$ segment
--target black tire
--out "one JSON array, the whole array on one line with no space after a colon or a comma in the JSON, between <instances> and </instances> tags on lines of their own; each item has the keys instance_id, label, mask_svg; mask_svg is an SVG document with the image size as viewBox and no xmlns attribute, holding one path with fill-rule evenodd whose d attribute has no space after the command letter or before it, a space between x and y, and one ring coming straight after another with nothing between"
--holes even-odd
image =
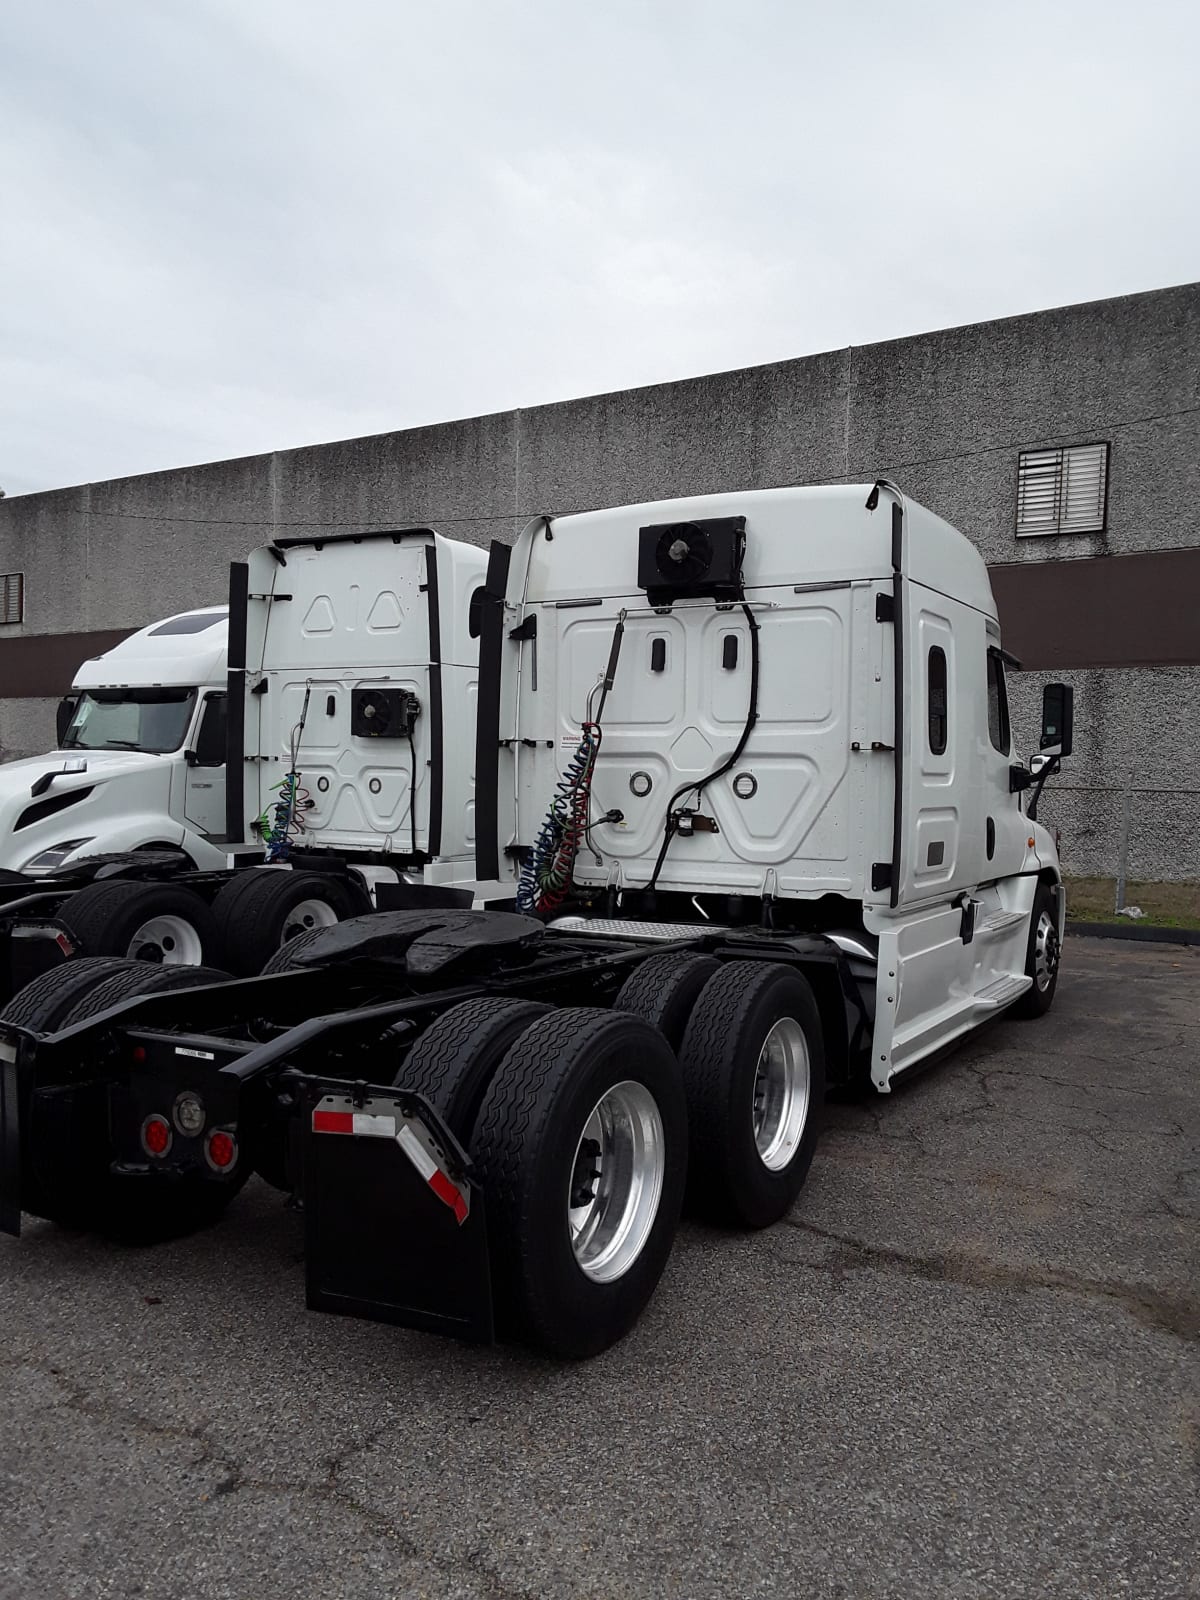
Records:
<instances>
[{"instance_id":1,"label":"black tire","mask_svg":"<svg viewBox=\"0 0 1200 1600\"><path fill-rule=\"evenodd\" d=\"M586 1357L606 1349L632 1327L656 1287L668 1258L681 1209L687 1166L686 1110L678 1064L662 1036L645 1022L621 1012L569 1007L536 1020L506 1053L483 1098L470 1147L484 1190L498 1332L562 1357ZM661 1118L661 1188L639 1252L619 1275L603 1282L583 1271L572 1244L568 1207L583 1130L599 1101L612 1087L630 1081L649 1094Z\"/></svg>"},{"instance_id":2,"label":"black tire","mask_svg":"<svg viewBox=\"0 0 1200 1600\"><path fill-rule=\"evenodd\" d=\"M96 1115L97 1145L79 1162L37 1173L32 1156L38 1145L37 1125L27 1130L23 1167L21 1206L27 1213L61 1225L85 1229L134 1243L151 1243L188 1234L216 1222L250 1176L251 1164L243 1161L232 1177L219 1183L191 1173L181 1181L151 1176L118 1176L104 1163L108 1131L106 1116ZM48 1031L69 1027L137 995L191 988L228 980L228 974L212 968L159 966L137 961L101 958L72 961L53 974L44 974L18 996L39 1020L23 1024ZM33 997L28 993L52 977L59 979L58 997L53 999L48 985Z\"/></svg>"},{"instance_id":3,"label":"black tire","mask_svg":"<svg viewBox=\"0 0 1200 1600\"><path fill-rule=\"evenodd\" d=\"M230 981L230 974L219 969L208 967L190 967L178 968L152 965L137 961L121 963L121 968L106 975L97 975L97 981L91 986L77 993L74 1002L61 1016L57 1025L61 1028L71 1027L133 997L186 989Z\"/></svg>"},{"instance_id":4,"label":"black tire","mask_svg":"<svg viewBox=\"0 0 1200 1600\"><path fill-rule=\"evenodd\" d=\"M183 886L118 880L93 884L74 893L63 904L57 916L87 955L138 959L151 964L169 964L170 946L148 944L135 949L135 936L144 925L157 918L171 918L191 926L199 946L200 960L186 964L203 965L215 960L218 948L218 934L212 912L200 897Z\"/></svg>"},{"instance_id":5,"label":"black tire","mask_svg":"<svg viewBox=\"0 0 1200 1600\"><path fill-rule=\"evenodd\" d=\"M314 928L298 934L279 947L262 968L260 975L264 976L293 970L300 964L297 959L308 946L326 930L322 928Z\"/></svg>"},{"instance_id":6,"label":"black tire","mask_svg":"<svg viewBox=\"0 0 1200 1600\"><path fill-rule=\"evenodd\" d=\"M784 964L737 961L725 964L706 985L693 1010L680 1053L691 1135L689 1205L710 1220L756 1228L769 1226L787 1213L805 1181L820 1133L825 1095L825 1055L818 1007L810 986L801 974ZM772 1170L759 1153L754 1126L756 1082L761 1050L773 1026L789 1017L798 1025L806 1048L808 1068L807 1114L797 1143L784 1165Z\"/></svg>"},{"instance_id":7,"label":"black tire","mask_svg":"<svg viewBox=\"0 0 1200 1600\"><path fill-rule=\"evenodd\" d=\"M1061 962L1061 947L1058 935L1057 899L1053 890L1046 884L1040 884L1036 893L1030 920L1030 929L1024 973L1032 979L1031 987L1023 993L1011 1008L1012 1016L1029 1019L1040 1017L1049 1011L1055 998ZM1047 958L1049 967L1049 978L1045 977ZM1048 927L1042 927L1043 918L1048 918Z\"/></svg>"},{"instance_id":8,"label":"black tire","mask_svg":"<svg viewBox=\"0 0 1200 1600\"><path fill-rule=\"evenodd\" d=\"M544 1003L488 998L462 1002L437 1018L417 1040L395 1079L396 1087L424 1096L463 1144L468 1143L483 1096L497 1067L517 1038L552 1008Z\"/></svg>"},{"instance_id":9,"label":"black tire","mask_svg":"<svg viewBox=\"0 0 1200 1600\"><path fill-rule=\"evenodd\" d=\"M91 990L103 978L134 965L146 972L153 970L145 963L132 963L120 958L100 957L66 961L34 978L20 990L0 1013L0 1020L41 1033L55 1032L60 1021L82 995Z\"/></svg>"},{"instance_id":10,"label":"black tire","mask_svg":"<svg viewBox=\"0 0 1200 1600\"><path fill-rule=\"evenodd\" d=\"M665 954L651 957L636 968L627 979L613 1002L614 1008L636 1015L662 1033L674 1051L678 1051L694 1005L706 983L720 969L720 962L713 956Z\"/></svg>"},{"instance_id":11,"label":"black tire","mask_svg":"<svg viewBox=\"0 0 1200 1600\"><path fill-rule=\"evenodd\" d=\"M315 926L310 922L298 919L292 914L306 901L319 901L328 906L338 922L371 910L365 892L349 879L311 872L251 868L237 873L219 892L212 906L222 943L224 962L237 976L255 976L286 942Z\"/></svg>"}]
</instances>

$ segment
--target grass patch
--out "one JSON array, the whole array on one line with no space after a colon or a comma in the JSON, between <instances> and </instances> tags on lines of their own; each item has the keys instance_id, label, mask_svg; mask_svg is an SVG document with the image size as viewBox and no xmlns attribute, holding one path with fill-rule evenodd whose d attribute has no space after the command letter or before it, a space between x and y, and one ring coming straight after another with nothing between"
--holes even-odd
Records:
<instances>
[{"instance_id":1,"label":"grass patch","mask_svg":"<svg viewBox=\"0 0 1200 1600\"><path fill-rule=\"evenodd\" d=\"M1163 883L1128 880L1126 887L1125 904L1139 907L1146 914L1144 919L1133 919L1146 925L1193 929L1200 928L1200 883ZM1068 920L1124 923L1131 919L1115 915L1115 878L1071 878L1066 878Z\"/></svg>"}]
</instances>

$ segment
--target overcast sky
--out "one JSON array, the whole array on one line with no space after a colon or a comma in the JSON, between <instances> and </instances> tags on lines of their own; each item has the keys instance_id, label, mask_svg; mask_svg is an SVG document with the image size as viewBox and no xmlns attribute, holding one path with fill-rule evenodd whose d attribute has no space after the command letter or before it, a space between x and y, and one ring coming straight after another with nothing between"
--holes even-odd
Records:
<instances>
[{"instance_id":1,"label":"overcast sky","mask_svg":"<svg viewBox=\"0 0 1200 1600\"><path fill-rule=\"evenodd\" d=\"M426 0L0 0L0 483L9 494L498 410L771 360L1200 278L1200 118L1195 114L1200 5L1179 3L1014 4L664 0Z\"/></svg>"}]
</instances>

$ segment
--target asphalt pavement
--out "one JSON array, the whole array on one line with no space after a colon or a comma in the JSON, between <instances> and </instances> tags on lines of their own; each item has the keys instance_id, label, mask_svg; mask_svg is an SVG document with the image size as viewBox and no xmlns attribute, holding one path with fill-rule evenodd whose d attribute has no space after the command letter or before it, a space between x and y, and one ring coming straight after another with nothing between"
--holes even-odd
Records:
<instances>
[{"instance_id":1,"label":"asphalt pavement","mask_svg":"<svg viewBox=\"0 0 1200 1600\"><path fill-rule=\"evenodd\" d=\"M1055 1010L1040 1022L1001 1021L892 1097L835 1104L807 1186L788 1222L752 1236L685 1227L657 1296L631 1337L596 1361L569 1366L305 1311L298 1221L264 1185L250 1186L217 1229L177 1244L139 1252L31 1222L21 1240L0 1239L0 1594L7 1600L141 1596L149 1600L443 1597L447 1599L822 1596L907 1600L1130 1596L1142 1600L1197 1594L1197 1459L1200 1442L1200 948L1070 942Z\"/></svg>"}]
</instances>

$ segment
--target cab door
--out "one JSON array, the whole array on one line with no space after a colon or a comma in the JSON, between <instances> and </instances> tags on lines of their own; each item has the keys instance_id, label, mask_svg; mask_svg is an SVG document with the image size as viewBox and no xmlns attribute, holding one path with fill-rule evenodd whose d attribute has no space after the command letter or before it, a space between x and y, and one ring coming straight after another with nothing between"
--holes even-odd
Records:
<instances>
[{"instance_id":1,"label":"cab door","mask_svg":"<svg viewBox=\"0 0 1200 1600\"><path fill-rule=\"evenodd\" d=\"M185 756L184 811L187 824L206 836L223 836L225 832L225 774L227 695L222 691L209 693L202 699L194 738Z\"/></svg>"},{"instance_id":2,"label":"cab door","mask_svg":"<svg viewBox=\"0 0 1200 1600\"><path fill-rule=\"evenodd\" d=\"M980 711L985 692L984 619L980 613L918 583L905 583L906 709L903 824L899 905L910 906L929 901L947 902L979 885L983 838L979 799L979 753Z\"/></svg>"}]
</instances>

